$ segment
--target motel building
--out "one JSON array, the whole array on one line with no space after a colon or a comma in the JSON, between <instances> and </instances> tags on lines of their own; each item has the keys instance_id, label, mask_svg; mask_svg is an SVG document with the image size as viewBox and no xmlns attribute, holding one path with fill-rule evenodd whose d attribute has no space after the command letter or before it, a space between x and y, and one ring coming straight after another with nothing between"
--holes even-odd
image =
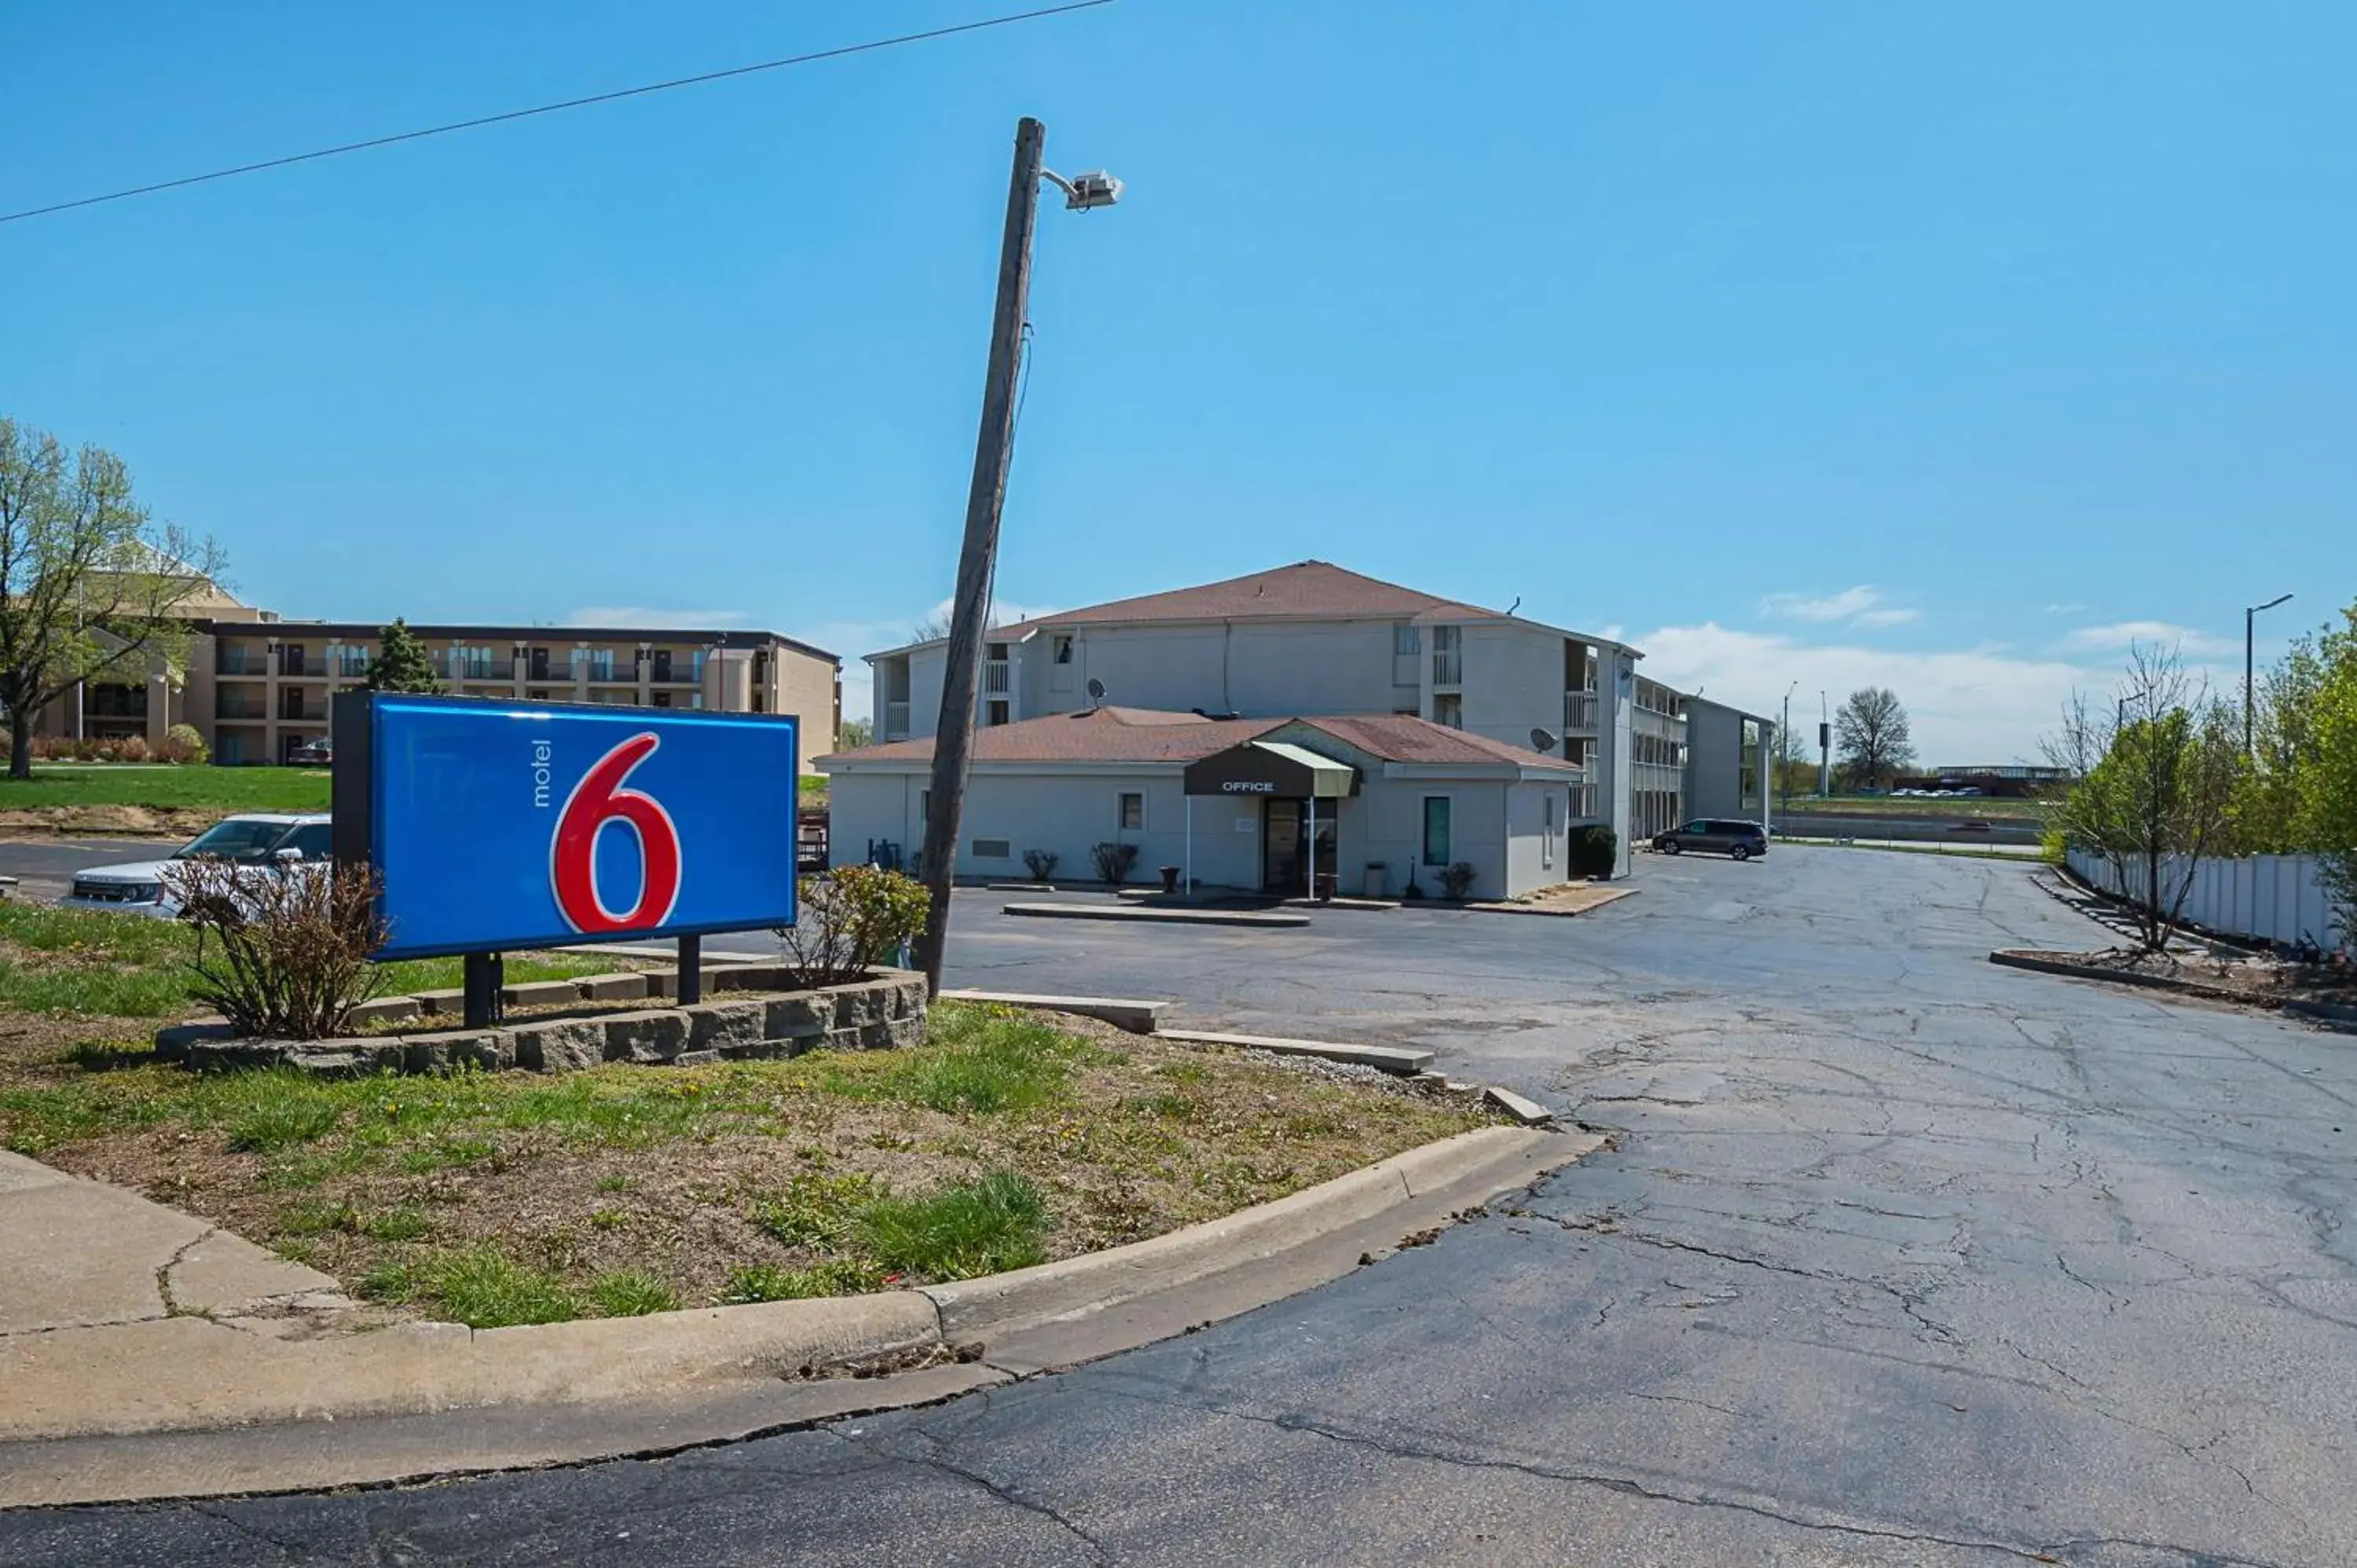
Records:
<instances>
[{"instance_id":1,"label":"motel building","mask_svg":"<svg viewBox=\"0 0 2357 1568\"><path fill-rule=\"evenodd\" d=\"M1163 866L1178 867L1198 892L1302 896L1313 892L1312 872L1343 895L1399 896L1412 885L1437 897L1442 870L1459 862L1472 866L1471 897L1515 897L1567 879L1566 835L1587 781L1578 765L1411 714L1243 719L1108 705L1008 722L976 730L954 875L993 882L1028 877L1028 852L1055 855L1054 881L1097 880L1096 844L1135 844L1132 884L1158 885ZM834 754L816 764L829 777L834 863L913 865L923 842L934 745L929 736Z\"/></svg>"}]
</instances>

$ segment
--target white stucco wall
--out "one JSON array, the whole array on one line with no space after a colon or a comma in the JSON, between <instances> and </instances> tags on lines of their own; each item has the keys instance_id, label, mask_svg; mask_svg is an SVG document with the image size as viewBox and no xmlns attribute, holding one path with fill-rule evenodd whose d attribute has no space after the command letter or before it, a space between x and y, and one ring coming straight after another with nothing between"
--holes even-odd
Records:
<instances>
[{"instance_id":1,"label":"white stucco wall","mask_svg":"<svg viewBox=\"0 0 2357 1568\"><path fill-rule=\"evenodd\" d=\"M1566 880L1565 836L1569 807L1569 790L1566 785L1526 781L1507 787L1507 873L1504 897L1512 897ZM1548 819L1548 803L1553 800L1552 827Z\"/></svg>"},{"instance_id":2,"label":"white stucco wall","mask_svg":"<svg viewBox=\"0 0 2357 1568\"><path fill-rule=\"evenodd\" d=\"M1097 875L1092 846L1103 842L1136 843L1140 853L1130 880L1143 886L1157 882L1159 865L1186 864L1188 807L1178 769L1074 772L977 768L970 779L963 814L956 875L993 880L1026 880L1025 851L1039 848L1058 855L1057 879L1093 880ZM924 837L920 803L928 780L921 774L837 773L830 783L831 845L835 865L863 863L871 839L900 843L903 867L909 865ZM1257 887L1260 875L1259 802L1199 798L1194 803L1194 875L1207 886ZM1126 832L1119 827L1119 796L1126 790L1146 794L1146 827ZM976 841L1006 840L1006 856L985 858L974 853Z\"/></svg>"},{"instance_id":3,"label":"white stucco wall","mask_svg":"<svg viewBox=\"0 0 2357 1568\"><path fill-rule=\"evenodd\" d=\"M1534 726L1560 735L1564 720L1564 637L1532 626L1472 625L1463 628L1463 727L1469 732L1526 747Z\"/></svg>"}]
</instances>

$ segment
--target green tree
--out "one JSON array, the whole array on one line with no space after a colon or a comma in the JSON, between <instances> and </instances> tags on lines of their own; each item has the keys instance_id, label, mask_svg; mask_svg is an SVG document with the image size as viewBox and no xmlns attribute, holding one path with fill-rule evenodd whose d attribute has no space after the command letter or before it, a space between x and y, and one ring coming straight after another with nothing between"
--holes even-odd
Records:
<instances>
[{"instance_id":1,"label":"green tree","mask_svg":"<svg viewBox=\"0 0 2357 1568\"><path fill-rule=\"evenodd\" d=\"M2062 733L2048 745L2049 755L2077 779L2057 808L2050 823L2067 842L2104 860L2127 897L2141 950L2162 952L2179 927L2200 858L2228 846L2234 800L2245 772L2236 717L2186 670L2175 651L2140 647L2132 650L2126 689L2111 703L2091 704L2079 693L2066 706Z\"/></svg>"},{"instance_id":2,"label":"green tree","mask_svg":"<svg viewBox=\"0 0 2357 1568\"><path fill-rule=\"evenodd\" d=\"M2298 846L2317 854L2323 863L2326 885L2339 909L2344 940L2357 940L2357 605L2342 612L2343 625L2318 639L2313 650L2313 683L2302 689L2304 715L2297 726L2300 744L2294 770Z\"/></svg>"},{"instance_id":3,"label":"green tree","mask_svg":"<svg viewBox=\"0 0 2357 1568\"><path fill-rule=\"evenodd\" d=\"M849 751L874 744L874 731L872 719L849 719L842 724L837 739L838 749Z\"/></svg>"},{"instance_id":4,"label":"green tree","mask_svg":"<svg viewBox=\"0 0 2357 1568\"><path fill-rule=\"evenodd\" d=\"M153 660L178 658L186 646L185 618L214 592L222 560L215 545L155 521L136 499L127 468L117 456L91 445L70 456L55 436L0 416L0 705L5 705L12 745L9 777L30 777L30 730L37 714L83 681L145 681Z\"/></svg>"},{"instance_id":5,"label":"green tree","mask_svg":"<svg viewBox=\"0 0 2357 1568\"><path fill-rule=\"evenodd\" d=\"M407 628L404 620L399 618L380 630L380 651L371 659L361 684L367 690L386 692L439 693L443 689L434 671L432 658L423 640Z\"/></svg>"}]
</instances>

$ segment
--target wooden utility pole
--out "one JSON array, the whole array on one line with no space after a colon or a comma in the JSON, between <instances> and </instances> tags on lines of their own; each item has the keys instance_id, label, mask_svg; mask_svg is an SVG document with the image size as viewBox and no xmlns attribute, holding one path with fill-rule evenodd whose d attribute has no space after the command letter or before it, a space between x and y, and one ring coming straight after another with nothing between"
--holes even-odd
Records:
<instances>
[{"instance_id":1,"label":"wooden utility pole","mask_svg":"<svg viewBox=\"0 0 2357 1568\"><path fill-rule=\"evenodd\" d=\"M1028 116L1018 123L1000 264L999 279L985 393L947 650L922 852L922 875L931 898L920 954L931 994L941 989L955 863L977 703L980 658L995 568L996 549L1010 459L1022 328L1026 321L1031 252L1043 166L1045 124Z\"/></svg>"}]
</instances>

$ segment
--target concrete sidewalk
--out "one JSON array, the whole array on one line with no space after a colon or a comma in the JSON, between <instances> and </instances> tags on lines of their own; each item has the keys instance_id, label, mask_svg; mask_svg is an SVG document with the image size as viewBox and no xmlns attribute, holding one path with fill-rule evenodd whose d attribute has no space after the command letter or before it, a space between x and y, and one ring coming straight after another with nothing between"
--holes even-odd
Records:
<instances>
[{"instance_id":1,"label":"concrete sidewalk","mask_svg":"<svg viewBox=\"0 0 2357 1568\"><path fill-rule=\"evenodd\" d=\"M91 1336L188 1316L271 1339L319 1332L355 1308L333 1278L284 1259L196 1218L148 1201L123 1189L67 1175L22 1156L0 1151L0 1428L5 1428L20 1391L6 1375L26 1336Z\"/></svg>"}]
</instances>

